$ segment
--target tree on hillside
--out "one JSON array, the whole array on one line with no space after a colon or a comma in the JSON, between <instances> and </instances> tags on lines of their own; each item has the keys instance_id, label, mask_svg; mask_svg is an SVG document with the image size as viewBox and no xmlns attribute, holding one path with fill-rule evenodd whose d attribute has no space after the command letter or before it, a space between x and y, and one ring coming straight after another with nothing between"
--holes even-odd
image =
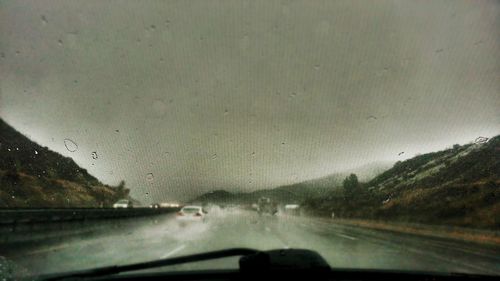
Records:
<instances>
[{"instance_id":1,"label":"tree on hillside","mask_svg":"<svg viewBox=\"0 0 500 281\"><path fill-rule=\"evenodd\" d=\"M117 187L118 190L117 195L119 197L125 198L126 197L129 195L130 191L128 188L125 188L125 181L123 180L122 179Z\"/></svg>"},{"instance_id":2,"label":"tree on hillside","mask_svg":"<svg viewBox=\"0 0 500 281\"><path fill-rule=\"evenodd\" d=\"M358 180L358 178L356 174L350 174L349 176L344 179L343 184L344 193L347 198L352 198L358 193L359 193L361 185L360 184Z\"/></svg>"}]
</instances>

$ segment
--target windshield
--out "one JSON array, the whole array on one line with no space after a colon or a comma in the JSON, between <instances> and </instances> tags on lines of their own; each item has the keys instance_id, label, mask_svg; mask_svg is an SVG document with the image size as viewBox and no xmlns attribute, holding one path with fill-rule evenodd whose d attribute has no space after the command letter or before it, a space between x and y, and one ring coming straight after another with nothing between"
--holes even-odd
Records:
<instances>
[{"instance_id":1,"label":"windshield","mask_svg":"<svg viewBox=\"0 0 500 281\"><path fill-rule=\"evenodd\" d=\"M16 275L34 275L132 263L236 247L262 249L302 248L317 251L333 267L348 268L500 274L500 164L499 160L500 128L500 1L335 1L311 0L203 1L84 1L30 0L0 2L0 262L8 265ZM157 269L176 270L236 268L237 260L230 259Z\"/></svg>"}]
</instances>

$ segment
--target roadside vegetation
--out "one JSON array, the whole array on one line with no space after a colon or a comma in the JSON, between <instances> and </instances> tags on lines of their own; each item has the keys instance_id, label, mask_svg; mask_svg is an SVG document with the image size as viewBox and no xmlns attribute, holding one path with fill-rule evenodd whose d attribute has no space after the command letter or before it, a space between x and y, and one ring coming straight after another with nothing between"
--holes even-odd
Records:
<instances>
[{"instance_id":1,"label":"roadside vegetation","mask_svg":"<svg viewBox=\"0 0 500 281\"><path fill-rule=\"evenodd\" d=\"M333 212L337 218L350 218L446 225L498 229L500 225L500 153L500 135L483 143L466 144L462 146L457 145L442 151L420 155L402 162L398 162L391 168L366 183L359 182L355 174L350 175L343 181L342 188L330 191L327 195L320 198L311 198L302 203L309 214L323 216L331 216Z\"/></svg>"}]
</instances>

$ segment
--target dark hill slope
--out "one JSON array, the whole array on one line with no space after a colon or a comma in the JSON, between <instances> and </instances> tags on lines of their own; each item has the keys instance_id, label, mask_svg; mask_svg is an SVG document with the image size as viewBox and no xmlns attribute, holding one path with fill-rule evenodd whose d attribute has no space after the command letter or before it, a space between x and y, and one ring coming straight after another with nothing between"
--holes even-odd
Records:
<instances>
[{"instance_id":1,"label":"dark hill slope","mask_svg":"<svg viewBox=\"0 0 500 281\"><path fill-rule=\"evenodd\" d=\"M35 208L58 207L92 207L109 206L119 198L127 197L129 190L124 188L124 183L117 187L111 187L101 183L84 169L78 166L71 158L65 157L33 142L0 119L0 208L16 208L20 207Z\"/></svg>"}]
</instances>

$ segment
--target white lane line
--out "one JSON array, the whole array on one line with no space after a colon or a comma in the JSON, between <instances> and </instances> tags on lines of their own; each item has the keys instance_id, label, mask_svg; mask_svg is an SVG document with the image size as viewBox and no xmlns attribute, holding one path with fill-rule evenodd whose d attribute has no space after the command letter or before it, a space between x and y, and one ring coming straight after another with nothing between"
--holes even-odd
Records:
<instances>
[{"instance_id":1,"label":"white lane line","mask_svg":"<svg viewBox=\"0 0 500 281\"><path fill-rule=\"evenodd\" d=\"M161 259L166 258L182 250L186 247L185 245L181 245L172 250L167 253L160 258L163 258Z\"/></svg>"},{"instance_id":2,"label":"white lane line","mask_svg":"<svg viewBox=\"0 0 500 281\"><path fill-rule=\"evenodd\" d=\"M69 244L63 244L54 246L51 247L34 250L30 252L27 253L27 255L35 255L43 253L47 253L48 252L60 250L66 248L70 246Z\"/></svg>"},{"instance_id":3,"label":"white lane line","mask_svg":"<svg viewBox=\"0 0 500 281\"><path fill-rule=\"evenodd\" d=\"M342 234L336 233L335 233L337 236L348 239L353 240L357 240L357 238L350 236Z\"/></svg>"}]
</instances>

